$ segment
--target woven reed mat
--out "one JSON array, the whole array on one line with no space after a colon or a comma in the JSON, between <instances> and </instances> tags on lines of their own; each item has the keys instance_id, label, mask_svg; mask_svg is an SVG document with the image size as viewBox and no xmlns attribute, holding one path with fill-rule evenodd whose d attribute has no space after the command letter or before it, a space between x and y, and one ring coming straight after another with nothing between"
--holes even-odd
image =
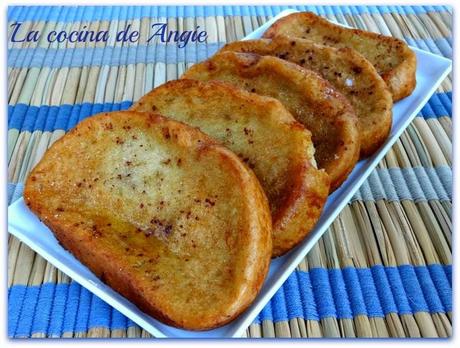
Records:
<instances>
[{"instance_id":1,"label":"woven reed mat","mask_svg":"<svg viewBox=\"0 0 460 348\"><path fill-rule=\"evenodd\" d=\"M451 80L449 76L322 238L246 332L247 337L445 337L452 335L451 231L452 153ZM280 11L282 7L240 7L64 8L10 7L8 11L9 25L16 21L24 22L21 30L74 30L86 26L91 30L108 28L112 33L129 22L146 36L151 22L167 21L169 29L194 29L198 25L209 33L207 44L191 44L181 49L173 45L154 45L107 43L50 44L45 41L8 44L8 94L9 106L8 157L9 203L20 197L24 178L49 146L82 118L101 111L125 108L155 86L179 77L190 65L209 56L225 43L242 38ZM8 332L10 337L149 337L149 334L63 274L11 235L8 247ZM345 24L402 38L412 45L451 58L452 52L452 10L446 7L297 7L301 10L309 9Z\"/></svg>"}]
</instances>

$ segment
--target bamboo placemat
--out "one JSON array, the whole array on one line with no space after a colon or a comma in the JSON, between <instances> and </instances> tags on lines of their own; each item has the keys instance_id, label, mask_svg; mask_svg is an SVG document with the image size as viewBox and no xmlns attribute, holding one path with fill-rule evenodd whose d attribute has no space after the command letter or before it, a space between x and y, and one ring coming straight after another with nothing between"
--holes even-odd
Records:
<instances>
[{"instance_id":1,"label":"bamboo placemat","mask_svg":"<svg viewBox=\"0 0 460 348\"><path fill-rule=\"evenodd\" d=\"M448 337L452 335L452 257L451 253L452 225L452 125L451 112L452 84L449 76L322 238L246 332L246 337ZM285 8L278 6L162 7L56 7L9 7L8 25L16 21L23 22L22 30L67 30L87 27L93 30L106 28L113 33L128 22L146 36L151 22L167 22L169 29L192 30L198 25L210 34L206 44L190 45L182 50L173 45L123 44L111 41L103 43L50 44L43 39L38 42L8 44L8 183L8 197L10 203L21 196L23 179L49 146L82 118L104 110L124 109L153 87L178 77L192 64L209 56L226 42L239 40ZM10 337L151 337L146 332L63 274L10 234L8 248L8 332ZM296 6L301 10L310 10L345 24L402 38L412 45L451 58L452 52L452 9L448 7Z\"/></svg>"}]
</instances>

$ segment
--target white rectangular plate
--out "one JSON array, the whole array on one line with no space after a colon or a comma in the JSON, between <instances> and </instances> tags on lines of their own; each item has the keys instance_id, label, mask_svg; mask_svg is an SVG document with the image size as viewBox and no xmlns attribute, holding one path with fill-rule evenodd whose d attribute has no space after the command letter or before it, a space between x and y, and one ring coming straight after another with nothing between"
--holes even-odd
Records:
<instances>
[{"instance_id":1,"label":"white rectangular plate","mask_svg":"<svg viewBox=\"0 0 460 348\"><path fill-rule=\"evenodd\" d=\"M299 246L284 256L273 260L271 264L269 274L260 293L250 308L234 321L224 327L204 332L195 332L177 329L166 325L145 314L134 305L102 282L90 271L69 253L60 246L52 233L25 205L23 199L19 199L8 208L8 223L9 231L58 268L93 293L121 312L156 337L208 338L225 337L240 337L244 331L253 321L259 313L299 263L311 249L333 221L408 125L428 100L451 69L451 60L414 48L417 58L417 85L412 95L395 104L393 108L393 123L391 133L384 145L371 157L360 161L344 184L328 198L324 211L314 230ZM276 20L286 15L298 11L286 10L281 13L246 37L245 39L252 39L259 38L268 27Z\"/></svg>"}]
</instances>

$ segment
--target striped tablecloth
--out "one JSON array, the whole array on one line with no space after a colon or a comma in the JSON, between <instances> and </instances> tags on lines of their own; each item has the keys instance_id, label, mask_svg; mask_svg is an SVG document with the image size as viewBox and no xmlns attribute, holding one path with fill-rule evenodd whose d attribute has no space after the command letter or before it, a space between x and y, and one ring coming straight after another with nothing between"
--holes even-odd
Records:
<instances>
[{"instance_id":1,"label":"striped tablecloth","mask_svg":"<svg viewBox=\"0 0 460 348\"><path fill-rule=\"evenodd\" d=\"M446 337L452 335L452 259L451 254L452 220L452 84L449 76L319 242L247 330L247 337ZM22 22L21 30L74 30L84 28L114 32L130 23L145 36L152 22L167 22L169 29L192 30L197 26L208 31L208 42L179 48L173 44L127 44L110 40L105 43L50 43L46 41L8 43L8 199L10 203L21 195L23 181L32 167L52 143L82 119L98 112L124 109L153 87L180 76L190 65L209 56L226 43L243 37L285 8L280 6L122 7L14 7L8 9L9 37L15 22ZM10 234L8 248L8 336L16 337L149 337L148 333L55 268ZM450 58L452 54L452 9L444 6L403 7L399 6L294 6L300 10L309 10L345 24L401 38L411 45Z\"/></svg>"}]
</instances>

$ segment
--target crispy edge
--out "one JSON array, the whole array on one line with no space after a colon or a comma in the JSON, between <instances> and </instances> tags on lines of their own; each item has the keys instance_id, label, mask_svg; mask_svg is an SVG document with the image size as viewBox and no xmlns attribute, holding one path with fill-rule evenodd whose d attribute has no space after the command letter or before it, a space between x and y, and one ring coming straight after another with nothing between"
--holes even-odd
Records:
<instances>
[{"instance_id":1,"label":"crispy edge","mask_svg":"<svg viewBox=\"0 0 460 348\"><path fill-rule=\"evenodd\" d=\"M291 194L284 205L278 211L279 217L274 218L273 232L274 236L273 251L273 257L278 257L283 255L288 252L299 244L308 236L315 226L320 217L329 194L330 182L329 175L323 170L319 170L311 166L305 166L297 169L299 173L295 179Z\"/></svg>"},{"instance_id":2,"label":"crispy edge","mask_svg":"<svg viewBox=\"0 0 460 348\"><path fill-rule=\"evenodd\" d=\"M331 30L343 32L347 31L359 36L382 42L395 42L403 47L402 60L398 66L388 71L384 72L381 76L387 84L393 96L393 101L397 101L411 94L415 88L416 84L416 58L415 54L404 41L396 38L354 28L348 28L337 25L322 17L310 12L300 12L291 14L279 19L270 27L265 32L262 38L272 38L278 35L282 27L289 24L293 19L299 19L304 22L308 21L312 25L319 24L325 26Z\"/></svg>"},{"instance_id":3,"label":"crispy edge","mask_svg":"<svg viewBox=\"0 0 460 348\"><path fill-rule=\"evenodd\" d=\"M233 313L225 313L205 321L203 317L197 318L195 322L187 322L183 319L172 317L149 301L137 279L127 272L120 272L124 265L123 260L115 257L109 253L94 253L95 247L89 238L83 239L77 239L75 231L81 229L70 222L57 220L53 214L47 214L45 205L41 203L41 198L36 190L33 178L36 170L40 170L41 163L45 163L50 151L59 147L66 139L66 135L55 142L28 176L24 190L24 198L27 205L53 232L60 244L74 255L105 283L132 302L147 314L169 325L180 328L199 331L208 330L222 326L233 320L249 307L257 295L261 288L268 272L272 251L272 225L270 212L267 199L254 174L239 160L237 156L200 131L176 121L170 120L157 114L151 114L123 111L116 114L122 113L129 117L135 116L147 118L149 123L165 123L172 126L176 131L184 133L182 145L190 145L190 139L203 139L199 151L203 153L207 151L214 151L219 153L224 163L228 164L230 170L238 174L242 185L246 190L247 201L245 206L249 223L248 234L241 234L245 237L241 244L253 246L245 248L247 255L243 255L249 263L244 272L251 278L248 282L247 290L240 293L239 302L232 307ZM111 113L103 113L84 120L67 134L75 133L83 126L107 117Z\"/></svg>"},{"instance_id":4,"label":"crispy edge","mask_svg":"<svg viewBox=\"0 0 460 348\"><path fill-rule=\"evenodd\" d=\"M279 35L271 39L261 39L241 41L236 41L225 45L219 52L234 51L232 52L252 53L264 55L276 56L277 50L280 45L284 48L278 52L285 51L291 40L297 40L297 47L299 42L308 45L309 49L322 50L337 55L354 66L358 66L375 81L375 88L381 90L381 101L385 103L387 108L382 112L374 111L379 120L378 127L364 129L360 127L360 143L361 158L372 155L386 140L390 132L392 124L392 107L393 101L391 93L387 85L383 79L377 72L372 64L360 54L356 51L350 48L337 48L318 44L312 41L300 38L294 38L283 35ZM286 59L286 60L296 64L296 62ZM328 82L334 85L333 81ZM314 71L319 74L319 71Z\"/></svg>"},{"instance_id":5,"label":"crispy edge","mask_svg":"<svg viewBox=\"0 0 460 348\"><path fill-rule=\"evenodd\" d=\"M336 124L339 123L344 124L343 131L342 133L348 135L345 137L346 143L340 147L342 147L341 153L344 158L339 162L339 165L335 165L337 161L332 162L324 168L331 178L330 191L331 192L335 191L348 177L354 168L360 157L360 137L358 129L357 119L355 114L347 99L337 92L337 98L342 99L342 102L347 105L345 111L336 119ZM349 121L354 119L354 122Z\"/></svg>"},{"instance_id":6,"label":"crispy edge","mask_svg":"<svg viewBox=\"0 0 460 348\"><path fill-rule=\"evenodd\" d=\"M403 54L405 58L402 63L390 71L382 75L382 77L388 86L393 97L393 101L395 102L404 98L408 96L412 93L416 86L416 68L417 62L415 53L403 42L400 40L403 44L403 48L404 52Z\"/></svg>"},{"instance_id":7,"label":"crispy edge","mask_svg":"<svg viewBox=\"0 0 460 348\"><path fill-rule=\"evenodd\" d=\"M261 95L247 91L227 82L218 80L211 80L205 81L186 78L179 78L181 79L169 81L155 88L143 96L128 109L139 112L142 112L142 105L148 105L150 99L154 98L157 89L164 89L169 90L177 88L190 88L195 87L201 89L211 88L213 87L221 89L231 96L238 98L244 99L249 103L257 105L260 107L269 105L270 108L282 109L285 111L278 114L279 120L285 123L295 123L302 127L303 127L291 114L278 99L272 97ZM311 132L305 128L303 129L311 135Z\"/></svg>"}]
</instances>

